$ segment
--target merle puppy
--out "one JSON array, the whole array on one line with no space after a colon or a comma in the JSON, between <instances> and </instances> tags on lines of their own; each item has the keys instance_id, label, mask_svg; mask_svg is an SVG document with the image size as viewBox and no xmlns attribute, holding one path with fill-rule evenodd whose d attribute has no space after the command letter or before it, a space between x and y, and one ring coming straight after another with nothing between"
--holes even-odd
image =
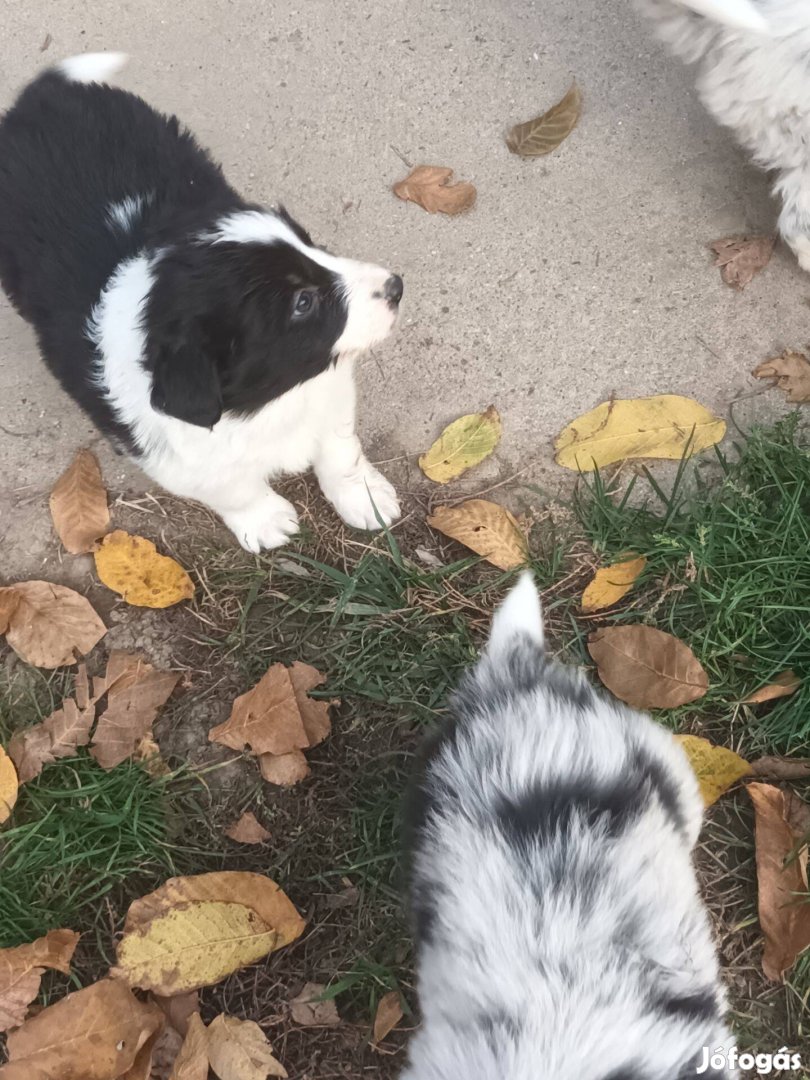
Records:
<instances>
[{"instance_id":1,"label":"merle puppy","mask_svg":"<svg viewBox=\"0 0 810 1080\"><path fill-rule=\"evenodd\" d=\"M168 492L202 501L218 513L248 551L282 545L297 529L296 509L268 486L269 478L314 467L321 489L347 523L359 528L376 528L399 517L398 501L390 483L367 461L355 432L354 358L387 336L396 321L403 280L383 268L329 255L283 210L269 211L244 201L177 118L160 115L138 97L102 83L124 63L122 54L85 54L65 61L29 83L0 124L0 282L19 312L34 327L44 359L61 383L106 434Z\"/></svg>"},{"instance_id":2,"label":"merle puppy","mask_svg":"<svg viewBox=\"0 0 810 1080\"><path fill-rule=\"evenodd\" d=\"M413 1040L403 1080L683 1080L699 1075L727 1080L737 1073L706 1068L706 1057L732 1045L724 1020L725 1001L707 915L700 899L691 856L701 826L702 802L689 762L670 734L647 717L595 691L577 671L561 667L544 654L539 598L527 573L496 615L488 645L451 702L451 718L429 746L411 808L412 903L417 941L418 989L423 1022Z\"/></svg>"}]
</instances>

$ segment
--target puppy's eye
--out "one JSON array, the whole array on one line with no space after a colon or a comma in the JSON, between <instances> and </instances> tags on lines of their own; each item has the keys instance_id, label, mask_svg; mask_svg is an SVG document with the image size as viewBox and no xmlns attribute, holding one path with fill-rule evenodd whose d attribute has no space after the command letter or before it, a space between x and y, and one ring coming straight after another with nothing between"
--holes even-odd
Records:
<instances>
[{"instance_id":1,"label":"puppy's eye","mask_svg":"<svg viewBox=\"0 0 810 1080\"><path fill-rule=\"evenodd\" d=\"M314 308L317 300L317 294L310 290L299 290L295 295L293 301L293 316L299 318L304 317L310 313Z\"/></svg>"}]
</instances>

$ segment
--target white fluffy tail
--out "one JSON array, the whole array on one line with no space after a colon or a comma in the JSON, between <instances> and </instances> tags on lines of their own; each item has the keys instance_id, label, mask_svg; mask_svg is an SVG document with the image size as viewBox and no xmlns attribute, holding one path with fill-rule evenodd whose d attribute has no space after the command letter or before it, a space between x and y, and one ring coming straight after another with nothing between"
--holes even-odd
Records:
<instances>
[{"instance_id":1,"label":"white fluffy tail","mask_svg":"<svg viewBox=\"0 0 810 1080\"><path fill-rule=\"evenodd\" d=\"M524 571L495 614L492 625L487 650L490 656L505 652L513 643L516 636L527 636L539 646L543 646L544 637L540 599L532 575L529 571Z\"/></svg>"},{"instance_id":2,"label":"white fluffy tail","mask_svg":"<svg viewBox=\"0 0 810 1080\"><path fill-rule=\"evenodd\" d=\"M769 29L768 22L751 0L678 0L681 4L717 22L737 28L763 32L767 33Z\"/></svg>"},{"instance_id":3,"label":"white fluffy tail","mask_svg":"<svg viewBox=\"0 0 810 1080\"><path fill-rule=\"evenodd\" d=\"M127 54L120 52L99 52L80 54L64 60L57 65L57 69L68 81L86 84L105 82L124 67L128 60Z\"/></svg>"}]
</instances>

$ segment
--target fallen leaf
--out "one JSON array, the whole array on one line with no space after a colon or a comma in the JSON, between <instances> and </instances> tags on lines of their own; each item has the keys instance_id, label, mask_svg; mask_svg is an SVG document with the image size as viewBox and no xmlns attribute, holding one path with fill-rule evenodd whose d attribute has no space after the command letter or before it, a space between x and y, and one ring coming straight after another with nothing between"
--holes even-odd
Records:
<instances>
[{"instance_id":1,"label":"fallen leaf","mask_svg":"<svg viewBox=\"0 0 810 1080\"><path fill-rule=\"evenodd\" d=\"M178 1032L184 1039L187 1033L192 1016L199 1013L199 995L196 990L184 994L180 994L170 997L163 997L159 995L153 995L156 1003L164 1014L169 1026Z\"/></svg>"},{"instance_id":2,"label":"fallen leaf","mask_svg":"<svg viewBox=\"0 0 810 1080\"><path fill-rule=\"evenodd\" d=\"M20 596L13 587L0 588L0 634L5 634L9 627L13 616L20 602Z\"/></svg>"},{"instance_id":3,"label":"fallen leaf","mask_svg":"<svg viewBox=\"0 0 810 1080\"><path fill-rule=\"evenodd\" d=\"M56 970L68 975L73 953L81 935L70 930L53 930L31 943L12 948L0 949L0 1033L23 1024L29 1006L38 995L42 975L46 969Z\"/></svg>"},{"instance_id":4,"label":"fallen leaf","mask_svg":"<svg viewBox=\"0 0 810 1080\"><path fill-rule=\"evenodd\" d=\"M633 624L601 628L590 635L588 643L589 652L596 663L600 679L617 698L637 708L672 708L701 698L708 690L708 676L690 648L674 636L649 626Z\"/></svg>"},{"instance_id":5,"label":"fallen leaf","mask_svg":"<svg viewBox=\"0 0 810 1080\"><path fill-rule=\"evenodd\" d=\"M263 827L252 812L247 811L242 814L240 818L225 830L225 835L236 842L246 844L262 844L269 840L271 836L270 832Z\"/></svg>"},{"instance_id":6,"label":"fallen leaf","mask_svg":"<svg viewBox=\"0 0 810 1080\"><path fill-rule=\"evenodd\" d=\"M610 607L620 600L632 589L635 582L645 568L647 560L644 556L638 556L598 569L583 593L581 604L582 610L587 613L594 612Z\"/></svg>"},{"instance_id":7,"label":"fallen leaf","mask_svg":"<svg viewBox=\"0 0 810 1080\"><path fill-rule=\"evenodd\" d=\"M676 735L675 739L683 748L689 760L697 779L706 808L713 805L719 797L742 778L751 774L751 764L729 749L714 745L707 739L691 735Z\"/></svg>"},{"instance_id":8,"label":"fallen leaf","mask_svg":"<svg viewBox=\"0 0 810 1080\"><path fill-rule=\"evenodd\" d=\"M220 1014L208 1026L208 1054L211 1067L220 1080L264 1080L268 1077L288 1077L287 1071L273 1055L270 1043L259 1025L252 1021L247 1021Z\"/></svg>"},{"instance_id":9,"label":"fallen leaf","mask_svg":"<svg viewBox=\"0 0 810 1080\"><path fill-rule=\"evenodd\" d=\"M261 875L244 872L219 872L169 880L160 889L134 902L128 912L122 937L117 948L118 965L112 973L126 980L130 986L150 990L162 996L170 996L213 984L239 968L249 965L296 939L306 924L281 889L271 880Z\"/></svg>"},{"instance_id":10,"label":"fallen leaf","mask_svg":"<svg viewBox=\"0 0 810 1080\"><path fill-rule=\"evenodd\" d=\"M52 42L52 35L49 33L47 33L39 49L40 53L46 51L50 46Z\"/></svg>"},{"instance_id":11,"label":"fallen leaf","mask_svg":"<svg viewBox=\"0 0 810 1080\"><path fill-rule=\"evenodd\" d=\"M714 266L720 268L722 280L734 288L741 290L769 263L775 244L775 236L744 236L726 238L712 242L709 246L716 256Z\"/></svg>"},{"instance_id":12,"label":"fallen leaf","mask_svg":"<svg viewBox=\"0 0 810 1080\"><path fill-rule=\"evenodd\" d=\"M56 484L50 496L50 510L56 532L67 551L74 555L94 551L100 538L107 532L110 522L106 491L97 459L89 450L81 450Z\"/></svg>"},{"instance_id":13,"label":"fallen leaf","mask_svg":"<svg viewBox=\"0 0 810 1080\"><path fill-rule=\"evenodd\" d=\"M172 771L161 755L159 746L151 735L147 734L139 740L132 755L132 760L140 764L146 773L153 778L158 778L170 775Z\"/></svg>"},{"instance_id":14,"label":"fallen leaf","mask_svg":"<svg viewBox=\"0 0 810 1080\"><path fill-rule=\"evenodd\" d=\"M557 148L572 132L580 119L582 107L582 97L577 83L573 82L566 95L546 112L529 121L515 125L509 132L506 138L507 148L513 153L523 157L534 157L548 154Z\"/></svg>"},{"instance_id":15,"label":"fallen leaf","mask_svg":"<svg viewBox=\"0 0 810 1080\"><path fill-rule=\"evenodd\" d=\"M107 705L99 717L93 738L90 752L102 768L110 770L135 753L140 743L151 730L158 713L170 696L181 677L178 672L158 671L139 654L116 650L110 655L105 676Z\"/></svg>"},{"instance_id":16,"label":"fallen leaf","mask_svg":"<svg viewBox=\"0 0 810 1080\"><path fill-rule=\"evenodd\" d=\"M76 652L83 655L89 652L106 633L106 627L85 597L64 586L36 580L19 583L0 590L0 602L7 615L6 639L11 648L26 662L38 667L51 669L76 663ZM14 593L17 602L8 599L8 593Z\"/></svg>"},{"instance_id":17,"label":"fallen leaf","mask_svg":"<svg viewBox=\"0 0 810 1080\"><path fill-rule=\"evenodd\" d=\"M139 1051L131 1067L121 1075L120 1080L153 1080L153 1060L158 1041L165 1032L159 1028L144 1044Z\"/></svg>"},{"instance_id":18,"label":"fallen leaf","mask_svg":"<svg viewBox=\"0 0 810 1080\"><path fill-rule=\"evenodd\" d=\"M427 524L447 536L458 541L497 567L504 570L514 569L523 565L528 557L526 539L516 519L506 508L487 500L473 499L456 506L439 506L427 519Z\"/></svg>"},{"instance_id":19,"label":"fallen leaf","mask_svg":"<svg viewBox=\"0 0 810 1080\"><path fill-rule=\"evenodd\" d=\"M187 572L174 560L158 553L154 544L145 538L131 535L122 530L115 530L106 536L94 556L98 575L103 584L121 596L125 602L133 606L163 609L194 596L194 586Z\"/></svg>"},{"instance_id":20,"label":"fallen leaf","mask_svg":"<svg viewBox=\"0 0 810 1080\"><path fill-rule=\"evenodd\" d=\"M619 461L646 458L680 460L719 442L725 434L726 424L698 402L678 395L660 395L646 398L607 401L582 415L562 430L555 443L556 463L573 470L587 472Z\"/></svg>"},{"instance_id":21,"label":"fallen leaf","mask_svg":"<svg viewBox=\"0 0 810 1080\"><path fill-rule=\"evenodd\" d=\"M152 1062L149 1080L172 1080L172 1071L182 1047L184 1039L174 1028L167 1024L156 1038L152 1047ZM208 1080L204 1074L202 1080Z\"/></svg>"},{"instance_id":22,"label":"fallen leaf","mask_svg":"<svg viewBox=\"0 0 810 1080\"><path fill-rule=\"evenodd\" d=\"M777 756L764 756L751 763L751 771L754 776L786 781L810 779L810 759L802 759Z\"/></svg>"},{"instance_id":23,"label":"fallen leaf","mask_svg":"<svg viewBox=\"0 0 810 1080\"><path fill-rule=\"evenodd\" d=\"M176 1059L169 1080L207 1080L209 1073L209 1046L208 1031L197 1012L190 1016L184 1041Z\"/></svg>"},{"instance_id":24,"label":"fallen leaf","mask_svg":"<svg viewBox=\"0 0 810 1080\"><path fill-rule=\"evenodd\" d=\"M801 679L790 669L774 677L773 681L742 700L742 704L757 704L792 695L801 685Z\"/></svg>"},{"instance_id":25,"label":"fallen leaf","mask_svg":"<svg viewBox=\"0 0 810 1080\"><path fill-rule=\"evenodd\" d=\"M754 369L753 376L760 379L769 378L776 380L774 385L785 392L789 402L800 403L810 402L810 360L802 353L788 349L780 356L767 360Z\"/></svg>"},{"instance_id":26,"label":"fallen leaf","mask_svg":"<svg viewBox=\"0 0 810 1080\"><path fill-rule=\"evenodd\" d=\"M0 744L0 826L9 819L17 800L19 785L18 775L13 761Z\"/></svg>"},{"instance_id":27,"label":"fallen leaf","mask_svg":"<svg viewBox=\"0 0 810 1080\"><path fill-rule=\"evenodd\" d=\"M319 745L331 732L330 708L340 706L340 699L314 699L309 696L309 691L326 682L326 676L310 665L297 661L288 669L298 707L309 744L309 749Z\"/></svg>"},{"instance_id":28,"label":"fallen leaf","mask_svg":"<svg viewBox=\"0 0 810 1080\"><path fill-rule=\"evenodd\" d=\"M418 458L419 466L428 478L440 484L445 484L488 457L496 447L501 438L501 423L498 411L491 404L484 412L465 415L448 425L426 453Z\"/></svg>"},{"instance_id":29,"label":"fallen leaf","mask_svg":"<svg viewBox=\"0 0 810 1080\"><path fill-rule=\"evenodd\" d=\"M311 773L311 769L304 754L300 751L293 751L287 754L277 755L267 753L259 755L258 759L263 779L277 786L284 787L292 787L307 778Z\"/></svg>"},{"instance_id":30,"label":"fallen leaf","mask_svg":"<svg viewBox=\"0 0 810 1080\"><path fill-rule=\"evenodd\" d=\"M403 1012L400 994L396 991L391 991L383 996L378 1003L373 1026L372 1043L377 1044L382 1042L399 1023L403 1016Z\"/></svg>"},{"instance_id":31,"label":"fallen leaf","mask_svg":"<svg viewBox=\"0 0 810 1080\"><path fill-rule=\"evenodd\" d=\"M764 974L772 981L781 982L785 972L790 970L799 954L810 946L810 907L806 894L807 887L800 860L795 857L795 849L800 838L796 837L785 818L785 793L777 787L759 783L750 783L747 787L755 812L756 853L759 919L765 942L762 964Z\"/></svg>"},{"instance_id":32,"label":"fallen leaf","mask_svg":"<svg viewBox=\"0 0 810 1080\"><path fill-rule=\"evenodd\" d=\"M794 791L783 791L784 799L784 807L783 816L800 848L804 848L810 841L810 805L800 798ZM805 890L808 886L808 852L800 849L797 854Z\"/></svg>"},{"instance_id":33,"label":"fallen leaf","mask_svg":"<svg viewBox=\"0 0 810 1080\"><path fill-rule=\"evenodd\" d=\"M105 979L70 994L33 1016L7 1037L8 1064L1 1069L2 1080L66 1080L71 1077L87 1080L109 1080L123 1077L134 1064L140 1051L162 1024L162 1013L153 1003L141 1003L123 982L113 979Z\"/></svg>"},{"instance_id":34,"label":"fallen leaf","mask_svg":"<svg viewBox=\"0 0 810 1080\"><path fill-rule=\"evenodd\" d=\"M302 991L289 1002L291 1017L296 1024L305 1027L335 1027L341 1023L334 999L319 1000L327 989L324 984L306 983Z\"/></svg>"},{"instance_id":35,"label":"fallen leaf","mask_svg":"<svg viewBox=\"0 0 810 1080\"><path fill-rule=\"evenodd\" d=\"M257 754L267 753L284 754L309 747L309 738L305 729L290 672L282 663L272 664L253 689L235 699L229 719L209 731L209 741L216 742L238 751L248 748Z\"/></svg>"},{"instance_id":36,"label":"fallen leaf","mask_svg":"<svg viewBox=\"0 0 810 1080\"><path fill-rule=\"evenodd\" d=\"M75 682L75 697L66 699L61 707L39 724L15 733L9 744L9 753L16 765L20 783L24 784L40 774L44 765L76 754L77 748L88 744L95 715L96 700L89 697L87 674L85 664L79 664Z\"/></svg>"},{"instance_id":37,"label":"fallen leaf","mask_svg":"<svg viewBox=\"0 0 810 1080\"><path fill-rule=\"evenodd\" d=\"M476 201L476 188L469 182L448 183L453 173L452 169L441 167L423 165L417 167L403 180L393 185L393 192L402 200L415 202L430 213L441 212L450 215L456 215L470 209Z\"/></svg>"}]
</instances>

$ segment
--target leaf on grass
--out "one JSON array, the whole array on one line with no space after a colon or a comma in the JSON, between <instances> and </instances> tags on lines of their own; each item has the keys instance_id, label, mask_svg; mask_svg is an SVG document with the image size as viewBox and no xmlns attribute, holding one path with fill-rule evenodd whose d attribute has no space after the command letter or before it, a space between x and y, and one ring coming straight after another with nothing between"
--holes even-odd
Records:
<instances>
[{"instance_id":1,"label":"leaf on grass","mask_svg":"<svg viewBox=\"0 0 810 1080\"><path fill-rule=\"evenodd\" d=\"M246 810L241 817L225 830L225 835L236 842L250 845L266 843L270 838L272 834L263 827L252 812Z\"/></svg>"},{"instance_id":2,"label":"leaf on grass","mask_svg":"<svg viewBox=\"0 0 810 1080\"><path fill-rule=\"evenodd\" d=\"M751 764L728 748L714 745L707 739L691 735L678 735L674 738L683 748L696 776L706 808L713 805L719 797L742 778L751 774Z\"/></svg>"},{"instance_id":3,"label":"leaf on grass","mask_svg":"<svg viewBox=\"0 0 810 1080\"><path fill-rule=\"evenodd\" d=\"M8 1036L7 1047L9 1062L2 1070L3 1080L60 1080L67 1077L79 1077L83 1080L106 1080L123 1077L134 1064L142 1048L163 1023L162 1013L153 1003L141 1003L123 982L113 979L104 979L88 987L70 994L35 1015Z\"/></svg>"},{"instance_id":4,"label":"leaf on grass","mask_svg":"<svg viewBox=\"0 0 810 1080\"><path fill-rule=\"evenodd\" d=\"M512 127L505 139L510 152L523 157L532 157L545 155L556 149L572 132L580 119L582 108L582 97L577 83L573 82L570 88L563 98L546 112L531 120Z\"/></svg>"},{"instance_id":5,"label":"leaf on grass","mask_svg":"<svg viewBox=\"0 0 810 1080\"><path fill-rule=\"evenodd\" d=\"M7 614L6 640L13 650L26 662L38 667L51 669L76 663L76 653L83 655L89 652L106 633L106 627L86 598L69 588L36 579L0 589L0 605Z\"/></svg>"},{"instance_id":6,"label":"leaf on grass","mask_svg":"<svg viewBox=\"0 0 810 1080\"><path fill-rule=\"evenodd\" d=\"M742 236L726 238L712 242L709 246L716 256L714 266L720 268L722 280L731 287L741 290L750 282L756 274L766 267L771 258L775 244L775 236Z\"/></svg>"},{"instance_id":7,"label":"leaf on grass","mask_svg":"<svg viewBox=\"0 0 810 1080\"><path fill-rule=\"evenodd\" d=\"M15 765L12 759L0 744L0 825L6 822L10 817L17 800L20 783Z\"/></svg>"},{"instance_id":8,"label":"leaf on grass","mask_svg":"<svg viewBox=\"0 0 810 1080\"><path fill-rule=\"evenodd\" d=\"M135 753L141 742L151 730L158 713L170 696L181 677L179 673L156 670L142 655L115 650L110 656L104 681L107 689L107 705L99 717L90 752L102 768L110 770Z\"/></svg>"},{"instance_id":9,"label":"leaf on grass","mask_svg":"<svg viewBox=\"0 0 810 1080\"><path fill-rule=\"evenodd\" d=\"M220 1080L265 1080L269 1077L288 1077L287 1071L273 1055L271 1045L258 1023L220 1014L208 1026L208 1054L211 1067Z\"/></svg>"},{"instance_id":10,"label":"leaf on grass","mask_svg":"<svg viewBox=\"0 0 810 1080\"><path fill-rule=\"evenodd\" d=\"M279 662L272 665L253 688L235 699L229 719L209 730L209 741L216 742L241 752L247 748L257 754L266 753L283 754L310 746L297 700L289 669Z\"/></svg>"},{"instance_id":11,"label":"leaf on grass","mask_svg":"<svg viewBox=\"0 0 810 1080\"><path fill-rule=\"evenodd\" d=\"M680 460L719 442L725 436L726 424L698 402L678 395L659 395L645 398L607 401L582 415L563 429L555 442L557 464L576 471L588 472L619 461L644 458Z\"/></svg>"},{"instance_id":12,"label":"leaf on grass","mask_svg":"<svg viewBox=\"0 0 810 1080\"><path fill-rule=\"evenodd\" d=\"M292 787L307 778L311 773L311 769L304 754L300 751L294 751L287 754L277 755L268 753L259 755L258 759L263 779L272 784L282 787Z\"/></svg>"},{"instance_id":13,"label":"leaf on grass","mask_svg":"<svg viewBox=\"0 0 810 1080\"><path fill-rule=\"evenodd\" d=\"M185 1038L175 1061L169 1080L207 1080L209 1073L209 1055L208 1032L197 1012L189 1017Z\"/></svg>"},{"instance_id":14,"label":"leaf on grass","mask_svg":"<svg viewBox=\"0 0 810 1080\"><path fill-rule=\"evenodd\" d=\"M588 643L589 652L596 663L600 679L617 698L637 708L672 708L701 698L708 690L708 676L690 648L674 636L649 626L636 624L602 628L590 635Z\"/></svg>"},{"instance_id":15,"label":"leaf on grass","mask_svg":"<svg viewBox=\"0 0 810 1080\"><path fill-rule=\"evenodd\" d=\"M377 1044L382 1042L399 1023L403 1016L403 1012L400 994L396 990L383 995L378 1004L373 1025L372 1043Z\"/></svg>"},{"instance_id":16,"label":"leaf on grass","mask_svg":"<svg viewBox=\"0 0 810 1080\"><path fill-rule=\"evenodd\" d=\"M515 517L505 508L488 500L474 499L453 507L439 506L427 519L427 524L447 536L458 541L497 567L504 570L514 569L523 565L528 557L526 539Z\"/></svg>"},{"instance_id":17,"label":"leaf on grass","mask_svg":"<svg viewBox=\"0 0 810 1080\"><path fill-rule=\"evenodd\" d=\"M139 740L132 755L132 760L140 765L148 775L154 778L164 777L170 775L172 770L161 755L159 746L151 735L148 733Z\"/></svg>"},{"instance_id":18,"label":"leaf on grass","mask_svg":"<svg viewBox=\"0 0 810 1080\"><path fill-rule=\"evenodd\" d=\"M72 554L81 554L96 550L99 539L107 532L110 522L106 491L97 459L89 450L81 450L72 463L56 484L50 496L50 510L56 532L67 551Z\"/></svg>"},{"instance_id":19,"label":"leaf on grass","mask_svg":"<svg viewBox=\"0 0 810 1080\"><path fill-rule=\"evenodd\" d=\"M24 784L40 774L44 765L76 754L77 748L88 744L95 715L95 698L91 699L89 695L87 672L84 664L79 664L75 682L75 697L66 699L61 707L39 724L15 733L9 744L9 753L17 767L20 783Z\"/></svg>"},{"instance_id":20,"label":"leaf on grass","mask_svg":"<svg viewBox=\"0 0 810 1080\"><path fill-rule=\"evenodd\" d=\"M103 584L121 596L125 602L133 606L163 609L194 596L194 587L190 576L174 559L159 554L154 544L145 538L131 535L122 530L115 530L107 535L94 555L98 575Z\"/></svg>"},{"instance_id":21,"label":"leaf on grass","mask_svg":"<svg viewBox=\"0 0 810 1080\"><path fill-rule=\"evenodd\" d=\"M134 902L128 911L123 936L117 948L118 965L112 972L127 981L130 986L150 990L159 995L170 996L213 984L240 968L255 962L296 939L306 924L281 889L268 878L248 872L220 872L168 880L160 889Z\"/></svg>"},{"instance_id":22,"label":"leaf on grass","mask_svg":"<svg viewBox=\"0 0 810 1080\"><path fill-rule=\"evenodd\" d=\"M777 787L760 783L751 783L747 787L755 812L756 850L759 919L765 942L762 964L764 973L769 980L781 982L785 972L790 970L799 954L810 946L810 905L807 901L806 852L797 856L796 850L803 838L795 834L789 822L791 812L786 793Z\"/></svg>"},{"instance_id":23,"label":"leaf on grass","mask_svg":"<svg viewBox=\"0 0 810 1080\"><path fill-rule=\"evenodd\" d=\"M623 598L633 587L636 580L645 569L647 560L644 556L638 556L598 569L583 593L581 604L583 612L590 613L605 609L613 605Z\"/></svg>"},{"instance_id":24,"label":"leaf on grass","mask_svg":"<svg viewBox=\"0 0 810 1080\"><path fill-rule=\"evenodd\" d=\"M426 453L418 458L419 466L428 478L440 484L445 484L485 459L493 452L501 437L501 423L498 411L491 404L484 412L465 415L448 425Z\"/></svg>"},{"instance_id":25,"label":"leaf on grass","mask_svg":"<svg viewBox=\"0 0 810 1080\"><path fill-rule=\"evenodd\" d=\"M742 700L742 704L755 704L762 703L792 695L801 686L801 679L791 670L787 670L774 677L773 681Z\"/></svg>"},{"instance_id":26,"label":"leaf on grass","mask_svg":"<svg viewBox=\"0 0 810 1080\"><path fill-rule=\"evenodd\" d=\"M393 186L394 195L405 201L412 201L431 213L440 212L450 215L457 215L471 208L476 201L476 188L469 182L448 183L454 172L450 168L423 165L417 167L403 180Z\"/></svg>"},{"instance_id":27,"label":"leaf on grass","mask_svg":"<svg viewBox=\"0 0 810 1080\"><path fill-rule=\"evenodd\" d=\"M326 676L310 665L297 661L290 666L289 673L297 705L308 741L308 750L318 745L331 733L330 708L340 706L340 699L319 700L309 697L309 691L326 682Z\"/></svg>"},{"instance_id":28,"label":"leaf on grass","mask_svg":"<svg viewBox=\"0 0 810 1080\"><path fill-rule=\"evenodd\" d=\"M289 1002L291 1019L297 1024L304 1027L337 1027L341 1022L334 999L319 1000L327 989L325 985L314 983L306 983L302 991Z\"/></svg>"},{"instance_id":29,"label":"leaf on grass","mask_svg":"<svg viewBox=\"0 0 810 1080\"><path fill-rule=\"evenodd\" d=\"M774 385L784 391L789 402L800 403L810 402L810 360L802 353L788 349L780 356L767 360L754 369L753 376L760 379L769 378L775 380Z\"/></svg>"},{"instance_id":30,"label":"leaf on grass","mask_svg":"<svg viewBox=\"0 0 810 1080\"><path fill-rule=\"evenodd\" d=\"M34 942L13 948L0 949L0 1033L23 1024L29 1006L38 994L42 975L46 969L56 970L65 974L69 973L72 956L81 935L70 930L52 930Z\"/></svg>"},{"instance_id":31,"label":"leaf on grass","mask_svg":"<svg viewBox=\"0 0 810 1080\"><path fill-rule=\"evenodd\" d=\"M754 776L771 779L787 781L810 779L810 759L805 759L776 756L764 756L751 763L751 771Z\"/></svg>"}]
</instances>

